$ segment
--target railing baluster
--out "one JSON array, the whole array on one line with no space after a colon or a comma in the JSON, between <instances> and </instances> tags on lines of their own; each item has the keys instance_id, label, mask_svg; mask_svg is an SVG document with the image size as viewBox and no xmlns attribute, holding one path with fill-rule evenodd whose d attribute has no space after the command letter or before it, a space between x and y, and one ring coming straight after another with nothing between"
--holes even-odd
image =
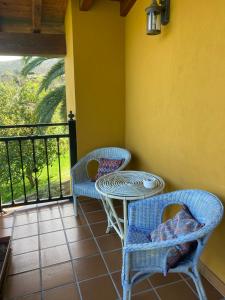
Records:
<instances>
[{"instance_id":1,"label":"railing baluster","mask_svg":"<svg viewBox=\"0 0 225 300\"><path fill-rule=\"evenodd\" d=\"M2 206L3 199L2 201L2 185L0 180L0 215L3 211ZM2 145L2 143L0 143L0 148ZM1 147L0 149L1 151Z\"/></svg>"},{"instance_id":2,"label":"railing baluster","mask_svg":"<svg viewBox=\"0 0 225 300\"><path fill-rule=\"evenodd\" d=\"M0 191L0 213L1 215L3 211L2 208L2 195Z\"/></svg>"},{"instance_id":3,"label":"railing baluster","mask_svg":"<svg viewBox=\"0 0 225 300\"><path fill-rule=\"evenodd\" d=\"M48 123L36 124L4 125L0 125L0 130L9 130L8 135L3 132L0 137L0 143L2 143L4 147L4 161L7 165L4 167L7 177L0 191L0 214L4 208L21 205L25 205L43 202L53 201L57 201L65 199L72 198L72 195L64 195L62 182L63 178L61 173L62 163L62 139L66 138L69 143L69 150L71 166L75 164L77 151L76 146L76 122L73 113L70 111L68 122L56 123L46 124ZM58 164L58 170L59 190L60 190L58 195L53 195L53 191L51 189L52 184L50 176L51 174L50 163L54 163ZM46 196L42 197L42 191L41 180L38 180L42 170L46 171L47 178L42 176L41 178L46 178L48 189ZM58 126L67 126L67 131L60 132L52 130L49 133L45 130L40 129L49 127L53 128ZM4 191L8 188L10 189L9 203L3 203L8 199L8 190L7 193L7 199L5 199ZM50 156L50 141L54 142L54 147L53 156ZM28 178L32 188L28 188L26 178L30 175L30 170L32 172L31 176L34 178ZM28 130L16 133L15 128L27 128ZM13 154L11 148L13 141L19 149L14 149ZM20 188L19 194L17 191L15 184L19 184ZM28 152L25 152L26 148L26 143L28 143ZM20 200L23 192L23 201L21 204ZM15 174L18 174L16 182ZM25 156L29 154L29 158ZM41 143L40 148L38 143ZM40 163L40 170L38 169ZM18 202L16 198L18 195Z\"/></svg>"},{"instance_id":4,"label":"railing baluster","mask_svg":"<svg viewBox=\"0 0 225 300\"><path fill-rule=\"evenodd\" d=\"M76 121L74 119L74 115L71 110L68 116L69 118L68 122L69 128L69 138L70 156L70 162L71 168L76 164L77 160L77 147L76 130Z\"/></svg>"},{"instance_id":5,"label":"railing baluster","mask_svg":"<svg viewBox=\"0 0 225 300\"><path fill-rule=\"evenodd\" d=\"M37 175L38 170L36 164L36 160L35 145L33 137L31 140L32 144L33 159L34 165L33 171L35 174L35 178L36 194L36 200L39 202L40 199L39 198L38 180Z\"/></svg>"},{"instance_id":6,"label":"railing baluster","mask_svg":"<svg viewBox=\"0 0 225 300\"><path fill-rule=\"evenodd\" d=\"M47 172L48 187L48 191L49 199L51 199L51 194L50 183L49 168L49 161L48 156L47 141L48 139L46 138L44 139L45 149L46 162Z\"/></svg>"},{"instance_id":7,"label":"railing baluster","mask_svg":"<svg viewBox=\"0 0 225 300\"><path fill-rule=\"evenodd\" d=\"M57 150L58 162L59 178L60 193L60 197L63 197L62 190L62 185L61 172L61 168L60 153L60 148L59 137L57 137Z\"/></svg>"},{"instance_id":8,"label":"railing baluster","mask_svg":"<svg viewBox=\"0 0 225 300\"><path fill-rule=\"evenodd\" d=\"M24 166L23 161L22 147L21 140L19 140L19 147L20 159L21 165L22 175L23 185L24 195L25 203L27 203L26 187L25 180Z\"/></svg>"},{"instance_id":9,"label":"railing baluster","mask_svg":"<svg viewBox=\"0 0 225 300\"><path fill-rule=\"evenodd\" d=\"M11 195L11 202L13 206L14 204L14 197L13 186L12 179L11 166L10 162L9 149L8 141L5 141L6 148L6 152L8 165L9 177L10 181Z\"/></svg>"}]
</instances>

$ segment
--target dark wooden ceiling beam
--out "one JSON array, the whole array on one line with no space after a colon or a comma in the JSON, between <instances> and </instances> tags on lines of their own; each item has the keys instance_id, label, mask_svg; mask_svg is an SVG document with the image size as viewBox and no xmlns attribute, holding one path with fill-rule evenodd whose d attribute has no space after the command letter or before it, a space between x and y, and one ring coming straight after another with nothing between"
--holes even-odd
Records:
<instances>
[{"instance_id":1,"label":"dark wooden ceiling beam","mask_svg":"<svg viewBox=\"0 0 225 300\"><path fill-rule=\"evenodd\" d=\"M41 27L42 11L42 0L32 0L32 21L33 29L33 33L40 33L41 31Z\"/></svg>"},{"instance_id":2,"label":"dark wooden ceiling beam","mask_svg":"<svg viewBox=\"0 0 225 300\"><path fill-rule=\"evenodd\" d=\"M116 1L120 2L120 15L124 17L127 16L127 15L133 6L135 4L136 0L110 0L112 1ZM89 11L92 6L94 2L94 0L80 0L80 10L83 11Z\"/></svg>"},{"instance_id":3,"label":"dark wooden ceiling beam","mask_svg":"<svg viewBox=\"0 0 225 300\"><path fill-rule=\"evenodd\" d=\"M120 0L120 15L126 17L124 16L128 16L127 15L133 6L135 4L136 0Z\"/></svg>"},{"instance_id":4,"label":"dark wooden ceiling beam","mask_svg":"<svg viewBox=\"0 0 225 300\"><path fill-rule=\"evenodd\" d=\"M83 11L88 11L90 9L94 2L94 0L80 0L80 10Z\"/></svg>"},{"instance_id":5,"label":"dark wooden ceiling beam","mask_svg":"<svg viewBox=\"0 0 225 300\"><path fill-rule=\"evenodd\" d=\"M0 32L0 55L19 55L23 56L27 55L36 56L62 56L66 55L66 43L64 34L54 34L22 33L10 33Z\"/></svg>"}]
</instances>

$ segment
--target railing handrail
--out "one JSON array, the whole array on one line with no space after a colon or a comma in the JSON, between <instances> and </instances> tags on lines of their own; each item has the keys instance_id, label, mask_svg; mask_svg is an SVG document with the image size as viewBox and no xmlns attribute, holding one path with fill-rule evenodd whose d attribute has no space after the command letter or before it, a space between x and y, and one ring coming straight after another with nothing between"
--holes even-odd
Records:
<instances>
[{"instance_id":1,"label":"railing handrail","mask_svg":"<svg viewBox=\"0 0 225 300\"><path fill-rule=\"evenodd\" d=\"M27 124L11 125L0 125L0 129L25 128L29 128L66 126L68 133L63 130L62 133L46 133L40 131L40 134L33 132L34 134L27 133L27 135L18 135L18 136L7 134L7 136L0 136L0 145L4 147L5 145L5 153L8 169L9 176L8 177L9 185L11 193L11 199L9 203L5 204L2 203L2 195L0 190L0 214L3 207L10 207L20 205L25 205L33 203L39 203L43 202L64 200L72 197L72 195L63 195L62 177L61 170L61 149L60 145L62 138L68 138L69 144L70 163L71 167L77 162L77 151L76 128L76 120L74 119L74 115L71 110L68 116L68 122L52 123ZM48 198L40 198L40 193L37 173L38 173L36 150L37 145L36 140L44 140L43 148L47 174L47 178ZM59 193L57 197L52 197L51 187L52 183L50 179L48 149L48 140L52 139L56 139L56 152L58 164ZM18 158L16 158L19 165L19 169L21 174L21 178L24 198L24 200L18 201L14 197L14 195L13 170L11 166L11 161L12 157L10 155L11 145L10 141L15 141L18 145ZM31 168L32 173L34 173L34 185L36 198L34 200L28 199L25 174L25 165L23 153L24 148L23 145L23 141L31 141L31 150L29 163Z\"/></svg>"},{"instance_id":2,"label":"railing handrail","mask_svg":"<svg viewBox=\"0 0 225 300\"><path fill-rule=\"evenodd\" d=\"M7 141L11 141L26 140L30 140L43 139L60 138L65 138L71 136L68 134L52 134L48 135L36 135L24 136L20 136L4 137L0 137L0 142Z\"/></svg>"},{"instance_id":3,"label":"railing handrail","mask_svg":"<svg viewBox=\"0 0 225 300\"><path fill-rule=\"evenodd\" d=\"M0 125L0 129L4 129L17 128L33 128L42 127L46 127L50 126L48 127L61 126L68 126L68 122L62 122L60 123L46 123L30 124L26 124L10 125Z\"/></svg>"}]
</instances>

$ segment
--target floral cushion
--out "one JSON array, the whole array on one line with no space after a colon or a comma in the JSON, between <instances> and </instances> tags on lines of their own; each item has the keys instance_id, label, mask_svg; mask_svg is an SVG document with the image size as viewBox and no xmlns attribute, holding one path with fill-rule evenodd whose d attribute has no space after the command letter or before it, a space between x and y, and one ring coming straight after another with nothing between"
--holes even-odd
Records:
<instances>
[{"instance_id":1,"label":"floral cushion","mask_svg":"<svg viewBox=\"0 0 225 300\"><path fill-rule=\"evenodd\" d=\"M125 159L112 159L100 158L99 163L97 175L96 174L95 180L96 180L102 176L115 171L123 164L124 160Z\"/></svg>"},{"instance_id":2,"label":"floral cushion","mask_svg":"<svg viewBox=\"0 0 225 300\"><path fill-rule=\"evenodd\" d=\"M158 226L158 228L151 232L151 234L147 237L153 242L158 242L177 238L189 233L199 230L203 225L198 222L191 214L187 207L185 205L182 210L177 213L174 218L170 219L163 223ZM194 242L189 242L182 244L176 246L171 248L168 254L167 261L167 265L168 269L176 266L179 261L186 255L192 251L197 245L196 241L192 241Z\"/></svg>"}]
</instances>

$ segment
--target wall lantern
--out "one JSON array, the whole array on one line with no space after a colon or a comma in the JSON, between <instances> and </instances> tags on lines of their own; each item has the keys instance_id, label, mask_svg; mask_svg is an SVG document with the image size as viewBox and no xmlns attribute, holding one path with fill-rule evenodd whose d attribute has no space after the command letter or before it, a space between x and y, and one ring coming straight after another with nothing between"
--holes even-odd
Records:
<instances>
[{"instance_id":1,"label":"wall lantern","mask_svg":"<svg viewBox=\"0 0 225 300\"><path fill-rule=\"evenodd\" d=\"M161 33L161 24L165 25L169 23L170 9L170 0L159 0L159 4L157 0L152 0L152 4L147 8L146 7L147 21L147 34L150 35L157 35Z\"/></svg>"}]
</instances>

